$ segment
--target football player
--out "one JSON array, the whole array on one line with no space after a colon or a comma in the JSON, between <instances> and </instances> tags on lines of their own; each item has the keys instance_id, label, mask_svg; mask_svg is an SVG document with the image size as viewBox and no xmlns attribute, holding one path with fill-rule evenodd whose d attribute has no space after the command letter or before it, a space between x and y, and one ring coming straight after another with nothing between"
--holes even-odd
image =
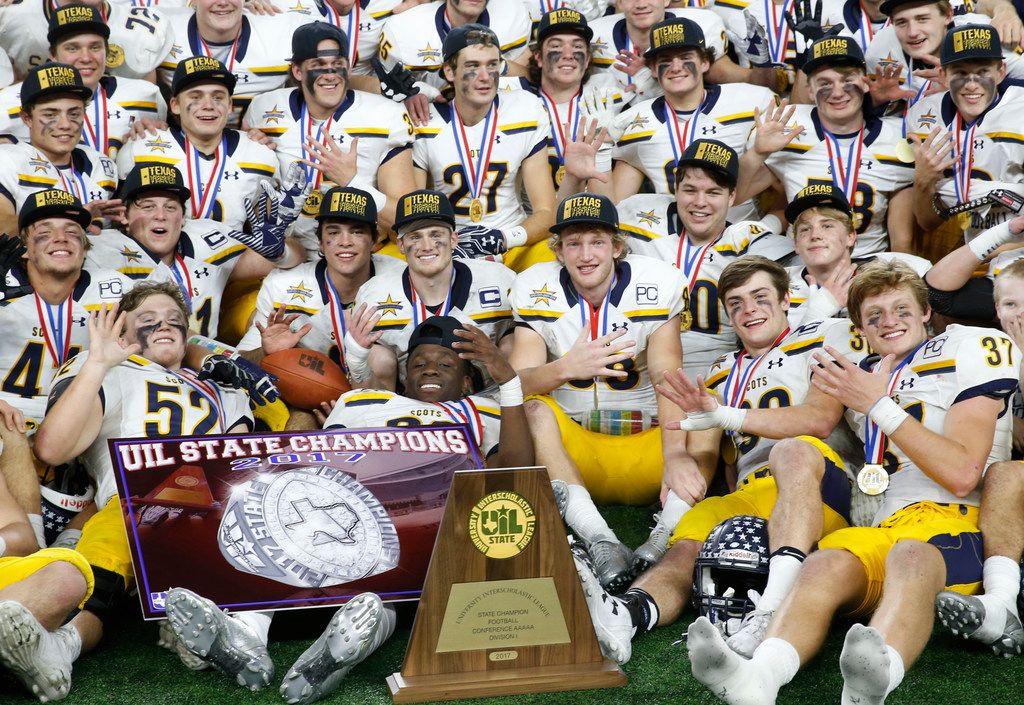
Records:
<instances>
[{"instance_id":1,"label":"football player","mask_svg":"<svg viewBox=\"0 0 1024 705\"><path fill-rule=\"evenodd\" d=\"M532 466L535 457L523 406L522 382L485 331L448 316L427 317L410 335L405 397L383 389L359 389L344 393L336 403L325 404L327 429L450 424L467 424L489 468ZM281 683L280 692L288 703L309 703L324 698L339 688L346 673L376 650L395 630L394 608L383 605L377 595L367 593L354 598L335 613L324 633L292 665ZM167 596L167 613L173 629L190 651L247 686L255 682L245 664L259 664L268 684L273 670L266 648L271 613L227 615L208 600L184 589L172 589ZM472 394L472 362L485 366L489 377L499 384L497 406L491 398ZM193 635L206 632L216 636L211 646ZM259 617L267 626L256 630L246 627Z\"/></svg>"},{"instance_id":2,"label":"football player","mask_svg":"<svg viewBox=\"0 0 1024 705\"><path fill-rule=\"evenodd\" d=\"M317 350L327 355L344 370L343 345L358 289L376 274L398 275L405 267L397 258L372 253L380 238L376 210L372 196L367 192L348 187L335 187L326 192L317 217L320 258L289 269L276 269L266 276L259 291L253 323L237 346L246 358L258 363L265 355L296 346Z\"/></svg>"},{"instance_id":3,"label":"football player","mask_svg":"<svg viewBox=\"0 0 1024 705\"><path fill-rule=\"evenodd\" d=\"M812 43L803 69L816 105L779 106L755 119L755 131L741 160L739 199L755 195L774 184L781 183L788 201L809 184L832 183L841 189L853 209L858 236L853 255L859 257L887 250L909 252L913 228L913 192L905 187L913 183L913 160L899 145L907 146L902 137L899 121L866 116L864 105L867 87L863 54L854 38L830 35Z\"/></svg>"},{"instance_id":4,"label":"football player","mask_svg":"<svg viewBox=\"0 0 1024 705\"><path fill-rule=\"evenodd\" d=\"M350 52L346 35L332 24L315 22L299 27L292 36L291 74L299 86L267 92L254 99L245 118L245 127L259 129L275 143L280 172L285 174L298 163L315 189L325 192L333 185L350 186L372 193L383 225L389 227L393 224L395 203L400 196L414 189L412 158L413 127L407 114L401 107L382 97L350 88L348 56ZM316 252L315 219L303 215L296 225L312 252Z\"/></svg>"},{"instance_id":5,"label":"football player","mask_svg":"<svg viewBox=\"0 0 1024 705\"><path fill-rule=\"evenodd\" d=\"M146 282L126 293L117 307L104 306L89 317L89 349L64 366L52 385L50 406L36 436L35 452L44 463L59 464L80 456L97 487L96 503L100 510L85 525L76 550L91 564L96 587L80 612L70 622L65 649L36 653L33 661L22 664L25 673L56 671L66 678L60 687L69 688L71 665L80 652L94 649L102 635L104 622L131 583L132 565L108 447L108 439L237 433L252 430L252 421L247 394L199 380L195 372L184 366L189 314L180 290L175 284Z\"/></svg>"},{"instance_id":6,"label":"football player","mask_svg":"<svg viewBox=\"0 0 1024 705\"><path fill-rule=\"evenodd\" d=\"M915 144L914 213L922 229L935 229L950 217L946 208L978 200L973 209L959 214L959 224L967 241L1009 218L1012 211L987 198L990 191L1002 187L1024 195L1024 138L1018 139L1017 116L1024 107L1024 89L1014 82L1004 82L1007 72L999 37L994 28L986 25L965 25L952 28L942 41L940 74L950 91L921 99L909 111L906 118L907 130Z\"/></svg>"},{"instance_id":7,"label":"football player","mask_svg":"<svg viewBox=\"0 0 1024 705\"><path fill-rule=\"evenodd\" d=\"M404 381L409 339L414 329L432 315L450 316L479 327L498 344L512 326L512 312L508 296L515 277L512 271L498 263L473 259L452 259L458 240L454 229L456 221L451 202L440 191L418 190L399 199L395 228L401 253L406 257L407 265L397 271L380 272L360 287L356 296L355 311L374 310L371 336L360 339L353 336L360 331L349 328L344 340L344 355L353 384L388 389L396 389L396 381Z\"/></svg>"},{"instance_id":8,"label":"football player","mask_svg":"<svg viewBox=\"0 0 1024 705\"><path fill-rule=\"evenodd\" d=\"M28 142L0 145L0 232L17 232L17 214L31 193L56 187L74 195L90 212L94 220L102 222L107 217L119 218L124 213L121 201L111 198L117 184L117 168L112 160L91 147L80 144L87 102L92 99L93 91L85 86L77 69L65 64L48 63L31 70L27 75L21 89L21 119L28 127L30 138Z\"/></svg>"},{"instance_id":9,"label":"football player","mask_svg":"<svg viewBox=\"0 0 1024 705\"><path fill-rule=\"evenodd\" d=\"M612 156L615 161L613 176L615 196L620 200L638 193L646 179L652 183L657 194L672 194L676 188L672 177L683 153L697 137L720 140L739 153L745 151L747 137L754 122L756 110L766 111L775 105L775 95L768 89L742 83L705 84L704 76L714 58L706 48L704 35L699 25L687 18L669 18L651 29L650 47L643 55L665 93L662 97L636 105L620 114L615 121L613 131L616 141ZM755 216L756 208L752 202L740 201L730 216L739 220Z\"/></svg>"},{"instance_id":10,"label":"football player","mask_svg":"<svg viewBox=\"0 0 1024 705\"><path fill-rule=\"evenodd\" d=\"M718 359L696 384L680 372L670 374L659 388L666 400L680 405L687 417L680 425L687 430L687 452L716 461L722 430L728 431L738 454L735 492L690 503L672 532L667 554L619 598L606 598L587 571L580 572L606 653L623 663L630 658L632 639L660 624L670 624L678 618L693 589L693 567L704 540L721 521L739 515L754 515L769 520L770 556L767 587L739 629L731 625L730 645L737 650L753 652L770 617L787 596L804 559L820 538L848 525L851 496L844 460L835 449L843 438L842 407L812 387L808 369L813 353L826 345L856 362L865 356L865 345L846 319L826 319L791 329L787 317L789 276L782 266L763 257L747 256L733 262L720 274L718 291L743 347ZM789 440L777 441L769 425L772 414L793 416ZM814 404L815 413L796 416L793 411ZM818 459L814 464L799 462L810 457Z\"/></svg>"},{"instance_id":11,"label":"football player","mask_svg":"<svg viewBox=\"0 0 1024 705\"><path fill-rule=\"evenodd\" d=\"M771 619L766 638L748 659L732 651L713 624L702 616L689 627L687 642L694 676L727 703L775 702L778 692L819 649L834 615L841 613L871 619L867 625L855 624L846 635L839 666L844 678L843 702L882 702L901 683L905 670L918 658L932 633L935 598L944 587L971 595L981 589L982 549L978 520L979 486L985 467L1010 455L1010 419L1004 408L1019 379L1020 352L1011 339L997 330L952 326L936 338L928 338L927 286L905 263L879 260L864 266L849 288L849 309L854 323L876 355L861 367L830 346L816 354L812 384L834 405L845 407L864 445L865 466L856 474L859 491L883 497L871 526L843 528L823 537L803 566L790 594ZM793 420L822 412L807 402L791 409L759 412L770 425L765 432L784 439L794 433ZM822 457L793 458L792 468L808 467Z\"/></svg>"},{"instance_id":12,"label":"football player","mask_svg":"<svg viewBox=\"0 0 1024 705\"><path fill-rule=\"evenodd\" d=\"M243 14L243 0L195 0L195 12L176 13L171 19L174 42L160 64L158 73L162 84L170 87L172 96L179 63L193 57L206 57L220 62L239 84L239 92L231 97L232 107L229 122L231 127L238 128L249 103L256 95L282 87L289 74L287 53L290 43L283 39L291 36L295 29L310 20L294 15L279 16Z\"/></svg>"},{"instance_id":13,"label":"football player","mask_svg":"<svg viewBox=\"0 0 1024 705\"><path fill-rule=\"evenodd\" d=\"M518 246L536 243L545 238L553 214L554 196L545 149L550 132L547 115L539 99L524 91L499 92L498 87L501 57L496 33L481 25L462 25L447 34L443 44L445 78L455 86L455 99L449 104L432 104L429 124L417 128L413 156L418 186L442 191L451 203L459 230L460 246L471 256L497 255ZM531 211L528 216L519 190L524 190Z\"/></svg>"},{"instance_id":14,"label":"football player","mask_svg":"<svg viewBox=\"0 0 1024 705\"><path fill-rule=\"evenodd\" d=\"M275 267L288 268L303 262L304 254L297 242L285 241L283 225L251 221L252 233L230 230L220 223L198 219L186 219L186 208L193 197L176 168L160 164L139 164L126 174L121 193L126 204L126 223L123 230L105 230L92 239L92 247L87 255L87 268L114 269L136 280L168 281L179 287L187 304L190 327L202 336L217 337L221 297L228 281L260 279Z\"/></svg>"},{"instance_id":15,"label":"football player","mask_svg":"<svg viewBox=\"0 0 1024 705\"><path fill-rule=\"evenodd\" d=\"M134 122L165 120L166 105L157 87L149 81L107 75L106 66L110 28L103 20L100 9L83 3L58 8L50 16L47 38L50 43L50 60L71 65L78 70L86 87L93 91L91 102L87 104L82 138L83 142L103 154L113 157L129 135ZM28 127L21 119L21 84L17 83L0 90L0 132L22 141L30 139Z\"/></svg>"},{"instance_id":16,"label":"football player","mask_svg":"<svg viewBox=\"0 0 1024 705\"><path fill-rule=\"evenodd\" d=\"M189 218L221 221L229 228L240 229L248 218L244 199L257 191L261 181L274 180L278 174L278 160L271 149L247 138L243 132L226 128L236 78L219 60L197 55L177 63L171 88L170 110L181 126L142 134L129 140L119 152L117 159L121 173L126 174L137 164L154 163L169 165L180 172L190 188Z\"/></svg>"},{"instance_id":17,"label":"football player","mask_svg":"<svg viewBox=\"0 0 1024 705\"><path fill-rule=\"evenodd\" d=\"M113 76L137 79L148 78L171 49L173 37L168 20L163 14L149 7L136 7L120 2L109 3L102 0L85 0L84 4L89 5L99 11L110 31L105 65ZM11 3L0 10L0 45L10 57L18 76L26 76L30 70L46 61L48 49L52 43L48 38L48 22L61 6L82 4L82 0L29 0L19 3Z\"/></svg>"},{"instance_id":18,"label":"football player","mask_svg":"<svg viewBox=\"0 0 1024 705\"><path fill-rule=\"evenodd\" d=\"M694 461L685 452L684 435L651 428L655 418L663 425L679 417L678 409L655 398L654 385L667 370L677 367L682 356L679 335L684 285L681 272L666 262L628 254L625 238L619 231L617 211L609 198L587 193L565 199L559 206L551 244L558 261L536 264L517 278L512 294L516 326L511 361L522 377L527 395L546 395L528 403L527 411L539 461L547 467L558 494L566 499L564 517L570 529L588 545L603 584L616 588L628 580L632 555L596 510L595 503L648 504L669 488L691 504L704 495L705 481Z\"/></svg>"}]
</instances>

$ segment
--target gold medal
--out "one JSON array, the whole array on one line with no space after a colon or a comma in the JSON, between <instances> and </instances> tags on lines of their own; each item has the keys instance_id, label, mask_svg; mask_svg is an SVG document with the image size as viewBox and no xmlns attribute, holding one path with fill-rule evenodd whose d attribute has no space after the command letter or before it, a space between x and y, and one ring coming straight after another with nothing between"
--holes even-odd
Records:
<instances>
[{"instance_id":1,"label":"gold medal","mask_svg":"<svg viewBox=\"0 0 1024 705\"><path fill-rule=\"evenodd\" d=\"M469 212L470 218L473 223L478 223L482 220L484 213L484 209L482 201L479 199L473 199L470 204Z\"/></svg>"},{"instance_id":2,"label":"gold medal","mask_svg":"<svg viewBox=\"0 0 1024 705\"><path fill-rule=\"evenodd\" d=\"M555 183L556 187L561 185L564 178L565 172L565 165L561 165L557 170L555 174Z\"/></svg>"},{"instance_id":3,"label":"gold medal","mask_svg":"<svg viewBox=\"0 0 1024 705\"><path fill-rule=\"evenodd\" d=\"M915 162L915 157L912 144L907 139L902 139L896 143L896 156L901 162L909 164Z\"/></svg>"},{"instance_id":4,"label":"gold medal","mask_svg":"<svg viewBox=\"0 0 1024 705\"><path fill-rule=\"evenodd\" d=\"M881 464L865 464L859 472L857 476L857 481L858 487L863 494L870 496L874 496L884 493L889 484L889 476Z\"/></svg>"},{"instance_id":5,"label":"gold medal","mask_svg":"<svg viewBox=\"0 0 1024 705\"><path fill-rule=\"evenodd\" d=\"M322 192L314 188L308 195L303 205L302 214L313 219L318 216L323 198Z\"/></svg>"},{"instance_id":6,"label":"gold medal","mask_svg":"<svg viewBox=\"0 0 1024 705\"><path fill-rule=\"evenodd\" d=\"M123 65L125 61L125 53L122 47L111 42L108 46L106 61L106 67L109 69L117 68Z\"/></svg>"}]
</instances>

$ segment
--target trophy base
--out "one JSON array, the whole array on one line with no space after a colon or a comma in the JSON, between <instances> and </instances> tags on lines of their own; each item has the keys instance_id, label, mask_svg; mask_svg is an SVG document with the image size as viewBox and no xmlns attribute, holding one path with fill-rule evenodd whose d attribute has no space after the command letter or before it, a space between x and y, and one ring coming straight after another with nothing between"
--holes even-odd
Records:
<instances>
[{"instance_id":1,"label":"trophy base","mask_svg":"<svg viewBox=\"0 0 1024 705\"><path fill-rule=\"evenodd\" d=\"M544 692L553 692L622 687L628 683L628 678L620 667L611 660L587 664L567 664L560 666L542 666L524 669L492 670L478 672L415 676L404 676L399 672L393 673L387 680L392 700L396 704L488 697Z\"/></svg>"}]
</instances>

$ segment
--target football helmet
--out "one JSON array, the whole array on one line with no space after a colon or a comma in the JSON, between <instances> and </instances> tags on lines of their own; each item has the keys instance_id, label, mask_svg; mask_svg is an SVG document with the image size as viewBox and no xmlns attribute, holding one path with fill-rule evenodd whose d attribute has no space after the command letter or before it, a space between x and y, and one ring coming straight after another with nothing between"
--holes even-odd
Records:
<instances>
[{"instance_id":1,"label":"football helmet","mask_svg":"<svg viewBox=\"0 0 1024 705\"><path fill-rule=\"evenodd\" d=\"M697 612L721 628L729 624L730 620L740 620L757 606L749 596L750 591L761 593L767 582L770 554L767 521L757 516L741 515L724 520L713 529L704 543L695 563L692 596L692 602Z\"/></svg>"}]
</instances>

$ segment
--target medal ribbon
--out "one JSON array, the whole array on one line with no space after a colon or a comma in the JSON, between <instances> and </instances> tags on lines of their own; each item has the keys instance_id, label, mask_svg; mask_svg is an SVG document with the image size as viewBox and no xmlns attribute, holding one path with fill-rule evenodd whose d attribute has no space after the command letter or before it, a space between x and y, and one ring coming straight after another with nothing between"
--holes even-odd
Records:
<instances>
[{"instance_id":1,"label":"medal ribbon","mask_svg":"<svg viewBox=\"0 0 1024 705\"><path fill-rule=\"evenodd\" d=\"M192 145L186 135L185 142L185 147L190 194L190 202L192 218L210 218L216 201L216 197L226 164L227 150L227 138L225 134L220 145L215 151L213 167L209 178L205 184L202 182L201 167L203 160L197 148Z\"/></svg>"},{"instance_id":2,"label":"medal ribbon","mask_svg":"<svg viewBox=\"0 0 1024 705\"><path fill-rule=\"evenodd\" d=\"M851 143L844 167L839 140L835 135L823 127L830 164L832 168L832 177L834 185L842 190L848 201L853 204L856 191L864 140L864 129L863 125L857 136Z\"/></svg>"},{"instance_id":3,"label":"medal ribbon","mask_svg":"<svg viewBox=\"0 0 1024 705\"><path fill-rule=\"evenodd\" d=\"M587 300L579 295L581 323L583 327L590 330L590 339L594 340L607 334L611 295L615 288L617 281L617 272L613 277L611 284L603 302L599 309L595 309Z\"/></svg>"},{"instance_id":4,"label":"medal ribbon","mask_svg":"<svg viewBox=\"0 0 1024 705\"><path fill-rule=\"evenodd\" d=\"M414 328L431 316L426 306L422 301L410 279L411 302L413 311L413 326ZM455 268L452 267L451 281L449 290L443 303L440 308L442 312L437 315L447 316L452 308L452 292L454 287L455 277Z\"/></svg>"},{"instance_id":5,"label":"medal ribbon","mask_svg":"<svg viewBox=\"0 0 1024 705\"><path fill-rule=\"evenodd\" d=\"M483 442L483 424L478 410L475 404L469 397L450 402L436 402L456 423L466 424L470 428L478 448Z\"/></svg>"},{"instance_id":6,"label":"medal ribbon","mask_svg":"<svg viewBox=\"0 0 1024 705\"><path fill-rule=\"evenodd\" d=\"M236 56L238 49L238 42L241 31L240 29L239 35L237 35L231 44L231 48L228 61L225 64L228 72L233 72ZM211 58L216 58L203 38L197 31L196 35L199 41L204 56Z\"/></svg>"},{"instance_id":7,"label":"medal ribbon","mask_svg":"<svg viewBox=\"0 0 1024 705\"><path fill-rule=\"evenodd\" d=\"M228 431L224 413L222 396L218 386L198 379L194 372L186 368L182 368L177 371L168 370L169 373L175 376L199 394L210 403L211 407L216 410L222 433Z\"/></svg>"},{"instance_id":8,"label":"medal ribbon","mask_svg":"<svg viewBox=\"0 0 1024 705\"><path fill-rule=\"evenodd\" d=\"M747 367L745 372L741 372L743 360L747 356L745 350L741 351L734 362L726 379L723 389L723 395L729 407L740 408L744 400L748 383L761 363L781 342L791 332L788 326L775 340L767 351L753 360Z\"/></svg>"},{"instance_id":9,"label":"medal ribbon","mask_svg":"<svg viewBox=\"0 0 1024 705\"><path fill-rule=\"evenodd\" d=\"M303 101L300 118L300 124L302 125L304 138L300 146L303 158L308 161L315 161L314 157L306 151L305 140L312 136L314 119L308 112L307 105ZM307 175L307 179L313 183L313 189L318 190L323 180L323 173L314 167L304 165ZM329 135L330 128L334 118L333 114L319 125L316 130L316 140L319 142L323 140L324 133Z\"/></svg>"},{"instance_id":10,"label":"medal ribbon","mask_svg":"<svg viewBox=\"0 0 1024 705\"><path fill-rule=\"evenodd\" d=\"M175 254L175 257L170 268L179 288L183 293L188 310L192 312L192 283L188 268L183 259L179 254Z\"/></svg>"},{"instance_id":11,"label":"medal ribbon","mask_svg":"<svg viewBox=\"0 0 1024 705\"><path fill-rule=\"evenodd\" d=\"M767 27L767 38L770 57L774 64L779 64L784 62L789 40L789 27L785 19L785 14L791 7L793 0L786 0L781 8L777 7L773 0L763 0L766 22L770 17L771 22Z\"/></svg>"},{"instance_id":12,"label":"medal ribbon","mask_svg":"<svg viewBox=\"0 0 1024 705\"><path fill-rule=\"evenodd\" d=\"M94 94L92 104L92 120L88 110L85 113L85 128L83 132L83 138L86 144L106 156L109 145L108 136L108 118L107 109L108 99L104 87L100 84Z\"/></svg>"},{"instance_id":13,"label":"medal ribbon","mask_svg":"<svg viewBox=\"0 0 1024 705\"><path fill-rule=\"evenodd\" d=\"M886 436L871 419L867 416L865 428L865 453L866 463L882 465L886 440ZM913 359L916 354L928 341L926 340L918 346L911 352L904 359L892 372L887 387L887 396L891 396L898 382L900 374L906 365Z\"/></svg>"},{"instance_id":14,"label":"medal ribbon","mask_svg":"<svg viewBox=\"0 0 1024 705\"><path fill-rule=\"evenodd\" d=\"M487 176L497 123L497 107L493 103L484 120L483 132L478 153L477 162L474 166L469 147L469 143L465 127L457 108L453 107L453 121L458 129L454 131L455 143L472 200L478 200Z\"/></svg>"},{"instance_id":15,"label":"medal ribbon","mask_svg":"<svg viewBox=\"0 0 1024 705\"><path fill-rule=\"evenodd\" d=\"M89 202L89 195L85 184L84 177L74 168L74 156L72 155L67 168L71 178L66 178L64 174L64 169L54 166L62 184L63 190L74 195L83 205Z\"/></svg>"},{"instance_id":16,"label":"medal ribbon","mask_svg":"<svg viewBox=\"0 0 1024 705\"><path fill-rule=\"evenodd\" d=\"M632 41L627 31L625 38L625 46L623 50L627 53L633 54L637 54ZM627 81L627 85L633 85L633 80L632 76L627 73L626 76Z\"/></svg>"},{"instance_id":17,"label":"medal ribbon","mask_svg":"<svg viewBox=\"0 0 1024 705\"><path fill-rule=\"evenodd\" d=\"M681 234L677 252L676 267L681 270L688 281L688 291L692 294L696 282L707 251L721 239L719 238L701 247L690 244L685 232Z\"/></svg>"},{"instance_id":18,"label":"medal ribbon","mask_svg":"<svg viewBox=\"0 0 1024 705\"><path fill-rule=\"evenodd\" d=\"M56 307L56 316L54 312L54 307L42 301L38 294L34 294L39 322L47 349L53 362L53 368L59 368L67 360L70 347L72 324L72 299L70 298ZM44 303L47 311L47 317L43 317L43 307ZM64 310L66 305L66 315Z\"/></svg>"},{"instance_id":19,"label":"medal ribbon","mask_svg":"<svg viewBox=\"0 0 1024 705\"><path fill-rule=\"evenodd\" d=\"M360 0L356 0L348 16L347 29L347 36L349 41L348 54L348 58L350 70L356 64L358 52L358 37L360 30L360 19L361 5ZM329 3L325 2L326 7Z\"/></svg>"},{"instance_id":20,"label":"medal ribbon","mask_svg":"<svg viewBox=\"0 0 1024 705\"><path fill-rule=\"evenodd\" d=\"M552 135L557 158L560 165L564 164L565 147L567 140L555 101L541 87L540 96L548 113L552 126ZM570 127L571 139L576 140L580 115L578 107L579 98L581 93L577 92L570 100L568 106L568 114L566 124Z\"/></svg>"},{"instance_id":21,"label":"medal ribbon","mask_svg":"<svg viewBox=\"0 0 1024 705\"><path fill-rule=\"evenodd\" d=\"M695 138L697 123L701 114L706 93L702 92L701 98L691 118L684 122L681 130L679 120L675 110L669 107L667 99L664 103L663 108L675 162L677 165L682 154Z\"/></svg>"},{"instance_id":22,"label":"medal ribbon","mask_svg":"<svg viewBox=\"0 0 1024 705\"><path fill-rule=\"evenodd\" d=\"M971 169L973 162L973 144L977 121L973 122L965 129L963 118L958 111L954 121L957 152L953 170L954 186L958 203L966 203L969 199L971 175Z\"/></svg>"},{"instance_id":23,"label":"medal ribbon","mask_svg":"<svg viewBox=\"0 0 1024 705\"><path fill-rule=\"evenodd\" d=\"M330 278L329 274L325 273L325 279L327 284L328 302L332 326L334 333L342 369L348 375L348 369L344 354L343 343L347 328L344 317L344 306L338 293L333 283Z\"/></svg>"}]
</instances>

